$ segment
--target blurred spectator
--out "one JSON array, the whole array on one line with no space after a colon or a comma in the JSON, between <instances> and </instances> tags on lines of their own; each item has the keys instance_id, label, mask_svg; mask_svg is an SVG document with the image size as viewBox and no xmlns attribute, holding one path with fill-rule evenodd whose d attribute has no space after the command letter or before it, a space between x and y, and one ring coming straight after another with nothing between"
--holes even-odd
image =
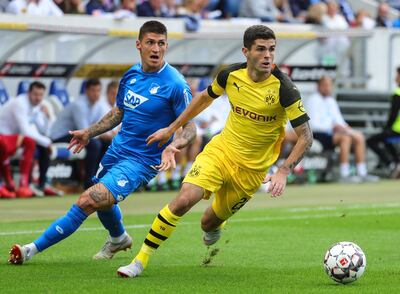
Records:
<instances>
[{"instance_id":1,"label":"blurred spectator","mask_svg":"<svg viewBox=\"0 0 400 294\"><path fill-rule=\"evenodd\" d=\"M307 15L305 21L305 23L311 24L322 25L322 20L325 15L326 15L327 11L327 6L325 3L321 2L319 3L317 3L310 6L309 7L307 11Z\"/></svg>"},{"instance_id":2,"label":"blurred spectator","mask_svg":"<svg viewBox=\"0 0 400 294\"><path fill-rule=\"evenodd\" d=\"M355 15L353 10L348 0L338 0L338 5L342 14L348 23L348 24L353 25L354 25L355 21Z\"/></svg>"},{"instance_id":3,"label":"blurred spectator","mask_svg":"<svg viewBox=\"0 0 400 294\"><path fill-rule=\"evenodd\" d=\"M51 0L12 0L7 7L6 12L14 14L23 14L43 16L62 16L63 14L62 10Z\"/></svg>"},{"instance_id":4,"label":"blurred spectator","mask_svg":"<svg viewBox=\"0 0 400 294\"><path fill-rule=\"evenodd\" d=\"M175 16L177 7L178 6L177 4L177 0L165 0L166 2L166 6L168 13L168 15L172 17Z\"/></svg>"},{"instance_id":5,"label":"blurred spectator","mask_svg":"<svg viewBox=\"0 0 400 294\"><path fill-rule=\"evenodd\" d=\"M334 146L338 146L340 150L339 158L340 162L340 181L355 183L363 181L376 181L380 178L368 174L365 159L365 139L362 133L353 129L345 122L343 118L336 100L332 95L332 91L333 87L331 77L325 76L318 81L318 92L305 100L305 107L311 118L310 125L316 140L320 141L325 150L334 149ZM350 176L349 156L352 148L354 149L355 160L356 164L357 176Z\"/></svg>"},{"instance_id":6,"label":"blurred spectator","mask_svg":"<svg viewBox=\"0 0 400 294\"><path fill-rule=\"evenodd\" d=\"M302 21L305 21L307 17L309 9L310 6L320 2L319 0L288 0L289 4L293 17L294 17Z\"/></svg>"},{"instance_id":7,"label":"blurred spectator","mask_svg":"<svg viewBox=\"0 0 400 294\"><path fill-rule=\"evenodd\" d=\"M389 14L390 10L390 9L389 5L385 2L381 2L378 6L377 13L376 22L376 26L379 27L392 27L392 21Z\"/></svg>"},{"instance_id":8,"label":"blurred spectator","mask_svg":"<svg viewBox=\"0 0 400 294\"><path fill-rule=\"evenodd\" d=\"M388 0L385 2L387 2L389 6L398 10L400 10L400 1L398 0Z\"/></svg>"},{"instance_id":9,"label":"blurred spectator","mask_svg":"<svg viewBox=\"0 0 400 294\"><path fill-rule=\"evenodd\" d=\"M294 22L293 16L289 5L288 0L274 0L275 5L282 15L285 21L290 22Z\"/></svg>"},{"instance_id":10,"label":"blurred spectator","mask_svg":"<svg viewBox=\"0 0 400 294\"><path fill-rule=\"evenodd\" d=\"M0 0L0 13L3 12L5 12L8 5L10 1L8 0Z\"/></svg>"},{"instance_id":11,"label":"blurred spectator","mask_svg":"<svg viewBox=\"0 0 400 294\"><path fill-rule=\"evenodd\" d=\"M121 0L120 6L118 7L114 13L114 15L116 18L135 17L136 17L136 0Z\"/></svg>"},{"instance_id":12,"label":"blurred spectator","mask_svg":"<svg viewBox=\"0 0 400 294\"><path fill-rule=\"evenodd\" d=\"M350 73L350 63L348 58L346 58L347 51L350 45L350 40L345 36L336 36L334 37L329 37L322 40L319 53L320 53L320 60L321 64L326 65L340 65L341 69L340 73L344 76L348 76ZM333 0L328 0L327 3L327 13L322 16L322 25L329 30L345 30L349 28L349 25L345 19L340 13L338 8L338 4Z\"/></svg>"},{"instance_id":13,"label":"blurred spectator","mask_svg":"<svg viewBox=\"0 0 400 294\"><path fill-rule=\"evenodd\" d=\"M50 131L50 136L54 142L70 142L72 137L69 133L70 130L84 129L100 120L103 116L103 111L99 101L101 93L101 82L97 79L88 79L86 82L85 95L66 106L59 114ZM85 174L84 185L85 189L92 185L91 179L95 174L101 158L102 142L97 138L93 138L86 147L85 168Z\"/></svg>"},{"instance_id":14,"label":"blurred spectator","mask_svg":"<svg viewBox=\"0 0 400 294\"><path fill-rule=\"evenodd\" d=\"M22 157L20 160L20 186L17 192L17 196L22 197L29 197L33 196L33 192L29 187L29 181L33 157L36 143L48 152L52 141L47 137L41 134L33 123L36 117L41 110L41 106L44 96L45 86L40 82L36 81L31 83L27 94L21 94L16 98L9 101L0 109L0 134L2 134L1 155L0 161L1 163L1 173L6 183L7 188L12 192L14 189L14 182L13 184L8 158L13 155L21 145L24 149Z\"/></svg>"},{"instance_id":15,"label":"blurred spectator","mask_svg":"<svg viewBox=\"0 0 400 294\"><path fill-rule=\"evenodd\" d=\"M118 91L119 83L117 80L113 80L108 83L106 91L106 99L104 100L99 101L99 103L102 109L102 116L106 115L115 105L116 103L116 98ZM102 141L103 142L102 147L103 148L101 154L103 156L110 144L115 135L119 132L120 125L113 129L99 136L99 137Z\"/></svg>"},{"instance_id":16,"label":"blurred spectator","mask_svg":"<svg viewBox=\"0 0 400 294\"><path fill-rule=\"evenodd\" d=\"M96 16L101 15L106 13L110 13L115 11L116 7L113 1L114 0L89 0L86 5L85 8L87 14Z\"/></svg>"},{"instance_id":17,"label":"blurred spectator","mask_svg":"<svg viewBox=\"0 0 400 294\"><path fill-rule=\"evenodd\" d=\"M59 5L60 9L66 14L85 14L85 6L82 0L63 0Z\"/></svg>"},{"instance_id":18,"label":"blurred spectator","mask_svg":"<svg viewBox=\"0 0 400 294\"><path fill-rule=\"evenodd\" d=\"M229 19L233 17L237 17L239 14L240 1L236 0L212 0L208 2L207 10L210 11L210 12L207 18L216 18Z\"/></svg>"},{"instance_id":19,"label":"blurred spectator","mask_svg":"<svg viewBox=\"0 0 400 294\"><path fill-rule=\"evenodd\" d=\"M170 16L167 7L165 3L165 0L144 0L142 3L137 6L137 15L140 17L166 17Z\"/></svg>"},{"instance_id":20,"label":"blurred spectator","mask_svg":"<svg viewBox=\"0 0 400 294\"><path fill-rule=\"evenodd\" d=\"M196 31L199 29L200 25L200 21L202 17L201 13L206 6L208 2L203 0L183 0L183 6L178 7L176 13L176 17L183 17L185 20L185 27L187 31Z\"/></svg>"},{"instance_id":21,"label":"blurred spectator","mask_svg":"<svg viewBox=\"0 0 400 294\"><path fill-rule=\"evenodd\" d=\"M400 67L398 67L395 82L396 80L397 87L392 97L391 106L387 122L382 132L371 137L367 141L367 145L378 155L379 159L379 165L383 165L383 167L389 167L391 171L391 177L396 178L400 175L400 159L395 146L388 141L387 140L394 137L400 137Z\"/></svg>"},{"instance_id":22,"label":"blurred spectator","mask_svg":"<svg viewBox=\"0 0 400 294\"><path fill-rule=\"evenodd\" d=\"M327 12L322 18L322 24L327 28L333 30L343 30L348 29L349 25L344 17L340 12L338 8L339 8L337 2L333 0L330 0L326 2L327 6Z\"/></svg>"},{"instance_id":23,"label":"blurred spectator","mask_svg":"<svg viewBox=\"0 0 400 294\"><path fill-rule=\"evenodd\" d=\"M285 16L279 11L275 5L274 0L241 0L239 14L239 16L243 17L254 18L258 18L265 22L282 21L286 21Z\"/></svg>"},{"instance_id":24,"label":"blurred spectator","mask_svg":"<svg viewBox=\"0 0 400 294\"><path fill-rule=\"evenodd\" d=\"M356 13L355 23L354 26L357 27L365 29L372 29L375 27L376 23L374 19L372 18L371 17L368 12L362 9Z\"/></svg>"}]
</instances>

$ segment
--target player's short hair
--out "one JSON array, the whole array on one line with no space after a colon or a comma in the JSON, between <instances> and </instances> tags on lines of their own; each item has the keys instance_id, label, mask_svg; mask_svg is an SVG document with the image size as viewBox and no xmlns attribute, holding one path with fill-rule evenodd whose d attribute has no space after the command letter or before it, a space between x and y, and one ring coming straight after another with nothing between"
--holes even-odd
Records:
<instances>
[{"instance_id":1,"label":"player's short hair","mask_svg":"<svg viewBox=\"0 0 400 294\"><path fill-rule=\"evenodd\" d=\"M29 86L28 91L31 92L34 88L41 89L45 90L46 88L46 86L41 82L39 81L36 81L32 82Z\"/></svg>"},{"instance_id":2,"label":"player's short hair","mask_svg":"<svg viewBox=\"0 0 400 294\"><path fill-rule=\"evenodd\" d=\"M91 79L87 79L85 85L85 90L89 89L90 87L95 86L101 85L101 83L99 79L97 78L89 78Z\"/></svg>"},{"instance_id":3,"label":"player's short hair","mask_svg":"<svg viewBox=\"0 0 400 294\"><path fill-rule=\"evenodd\" d=\"M167 29L165 25L158 21L152 20L153 21L148 21L144 23L141 27L139 31L139 40L142 40L145 34L150 33L161 34L166 36L167 38Z\"/></svg>"},{"instance_id":4,"label":"player's short hair","mask_svg":"<svg viewBox=\"0 0 400 294\"><path fill-rule=\"evenodd\" d=\"M260 39L268 40L271 39L276 40L275 33L268 27L264 25L253 25L246 29L246 30L243 37L243 44L245 48L250 49L253 44L254 44L255 40Z\"/></svg>"},{"instance_id":5,"label":"player's short hair","mask_svg":"<svg viewBox=\"0 0 400 294\"><path fill-rule=\"evenodd\" d=\"M397 74L400 74L400 66L398 66L397 69Z\"/></svg>"},{"instance_id":6,"label":"player's short hair","mask_svg":"<svg viewBox=\"0 0 400 294\"><path fill-rule=\"evenodd\" d=\"M107 85L107 90L106 88L107 93L110 89L114 88L118 88L119 87L119 83L118 80L114 80L110 81Z\"/></svg>"}]
</instances>

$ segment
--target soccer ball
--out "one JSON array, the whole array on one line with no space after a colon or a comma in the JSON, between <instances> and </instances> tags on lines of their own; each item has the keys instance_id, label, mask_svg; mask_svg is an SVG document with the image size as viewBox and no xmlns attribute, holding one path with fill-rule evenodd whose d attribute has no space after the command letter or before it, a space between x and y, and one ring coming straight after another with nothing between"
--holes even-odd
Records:
<instances>
[{"instance_id":1,"label":"soccer ball","mask_svg":"<svg viewBox=\"0 0 400 294\"><path fill-rule=\"evenodd\" d=\"M335 244L326 252L324 259L324 269L328 276L338 283L344 284L353 282L360 278L363 274L365 270L366 266L366 257L364 253L360 247L354 243L350 242L343 241Z\"/></svg>"}]
</instances>

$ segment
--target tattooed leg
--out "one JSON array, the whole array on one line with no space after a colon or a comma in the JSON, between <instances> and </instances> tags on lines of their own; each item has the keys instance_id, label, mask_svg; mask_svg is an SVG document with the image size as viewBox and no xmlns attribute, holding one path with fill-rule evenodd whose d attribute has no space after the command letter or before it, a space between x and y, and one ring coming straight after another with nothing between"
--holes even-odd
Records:
<instances>
[{"instance_id":1,"label":"tattooed leg","mask_svg":"<svg viewBox=\"0 0 400 294\"><path fill-rule=\"evenodd\" d=\"M98 210L105 210L110 209L115 202L115 200L112 194L102 183L99 183L89 188L81 195L76 204L88 215L89 215Z\"/></svg>"}]
</instances>

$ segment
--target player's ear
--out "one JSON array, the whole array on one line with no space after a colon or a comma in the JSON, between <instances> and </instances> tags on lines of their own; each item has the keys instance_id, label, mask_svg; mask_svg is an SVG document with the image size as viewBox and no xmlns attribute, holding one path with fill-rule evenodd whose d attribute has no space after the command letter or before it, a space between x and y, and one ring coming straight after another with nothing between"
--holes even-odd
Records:
<instances>
[{"instance_id":1,"label":"player's ear","mask_svg":"<svg viewBox=\"0 0 400 294\"><path fill-rule=\"evenodd\" d=\"M136 47L140 52L141 50L141 43L139 39L137 39L136 42Z\"/></svg>"},{"instance_id":2,"label":"player's ear","mask_svg":"<svg viewBox=\"0 0 400 294\"><path fill-rule=\"evenodd\" d=\"M243 54L247 59L248 55L248 51L249 51L246 47L242 47L242 52Z\"/></svg>"}]
</instances>

